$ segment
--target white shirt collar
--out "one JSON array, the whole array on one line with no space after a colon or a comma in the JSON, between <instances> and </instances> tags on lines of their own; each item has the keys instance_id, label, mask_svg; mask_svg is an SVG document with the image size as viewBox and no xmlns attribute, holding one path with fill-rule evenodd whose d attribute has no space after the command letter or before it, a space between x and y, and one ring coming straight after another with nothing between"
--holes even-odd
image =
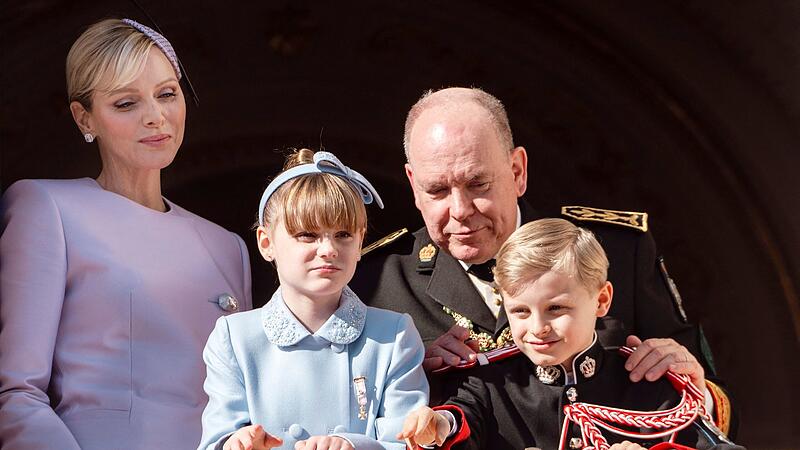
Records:
<instances>
[{"instance_id":1,"label":"white shirt collar","mask_svg":"<svg viewBox=\"0 0 800 450\"><path fill-rule=\"evenodd\" d=\"M338 308L314 335L335 344L345 345L353 342L360 336L365 324L367 307L347 285L343 290ZM279 346L288 346L296 344L311 334L298 320L285 304L279 287L275 292L268 303L262 308L261 317L265 334L270 342Z\"/></svg>"}]
</instances>

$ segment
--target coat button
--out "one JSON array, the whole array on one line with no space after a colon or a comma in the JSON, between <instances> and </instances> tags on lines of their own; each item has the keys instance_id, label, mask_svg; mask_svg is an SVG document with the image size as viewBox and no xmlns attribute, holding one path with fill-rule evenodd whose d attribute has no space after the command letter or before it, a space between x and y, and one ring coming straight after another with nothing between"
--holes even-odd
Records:
<instances>
[{"instance_id":1,"label":"coat button","mask_svg":"<svg viewBox=\"0 0 800 450\"><path fill-rule=\"evenodd\" d=\"M579 396L575 387L571 387L567 389L566 394L567 397L570 402L575 402Z\"/></svg>"},{"instance_id":2,"label":"coat button","mask_svg":"<svg viewBox=\"0 0 800 450\"><path fill-rule=\"evenodd\" d=\"M333 432L338 434L341 433L346 433L348 432L348 428L346 426L342 425L338 425L334 428Z\"/></svg>"},{"instance_id":3,"label":"coat button","mask_svg":"<svg viewBox=\"0 0 800 450\"><path fill-rule=\"evenodd\" d=\"M298 424L295 423L290 426L288 432L289 430L289 434L295 439L298 440L302 438L304 433L304 429Z\"/></svg>"},{"instance_id":4,"label":"coat button","mask_svg":"<svg viewBox=\"0 0 800 450\"><path fill-rule=\"evenodd\" d=\"M569 444L570 448L575 449L579 449L583 447L583 443L581 439L579 438L571 438Z\"/></svg>"},{"instance_id":5,"label":"coat button","mask_svg":"<svg viewBox=\"0 0 800 450\"><path fill-rule=\"evenodd\" d=\"M228 312L235 312L239 310L239 306L238 301L235 297L227 293L223 293L217 297L217 303L220 308Z\"/></svg>"}]
</instances>

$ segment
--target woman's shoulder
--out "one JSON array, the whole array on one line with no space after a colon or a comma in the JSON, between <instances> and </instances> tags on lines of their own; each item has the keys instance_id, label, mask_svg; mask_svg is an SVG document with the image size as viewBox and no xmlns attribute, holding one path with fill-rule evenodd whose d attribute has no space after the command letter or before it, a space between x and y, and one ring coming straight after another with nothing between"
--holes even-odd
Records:
<instances>
[{"instance_id":1,"label":"woman's shoulder","mask_svg":"<svg viewBox=\"0 0 800 450\"><path fill-rule=\"evenodd\" d=\"M78 179L22 179L15 182L6 189L3 197L14 196L21 196L34 198L45 196L56 196L62 193L77 192L86 191L92 188L94 181L89 178L82 178Z\"/></svg>"},{"instance_id":2,"label":"woman's shoulder","mask_svg":"<svg viewBox=\"0 0 800 450\"><path fill-rule=\"evenodd\" d=\"M79 206L84 203L92 187L93 180L87 178L83 179L24 179L16 181L3 192L1 206L4 215L18 215L36 218L50 217L54 214L60 214L56 211L70 210L73 205Z\"/></svg>"},{"instance_id":3,"label":"woman's shoulder","mask_svg":"<svg viewBox=\"0 0 800 450\"><path fill-rule=\"evenodd\" d=\"M221 226L178 205L168 199L165 199L172 210L178 215L193 222L201 232L213 235L225 235L233 238L240 239L240 237L235 233Z\"/></svg>"}]
</instances>

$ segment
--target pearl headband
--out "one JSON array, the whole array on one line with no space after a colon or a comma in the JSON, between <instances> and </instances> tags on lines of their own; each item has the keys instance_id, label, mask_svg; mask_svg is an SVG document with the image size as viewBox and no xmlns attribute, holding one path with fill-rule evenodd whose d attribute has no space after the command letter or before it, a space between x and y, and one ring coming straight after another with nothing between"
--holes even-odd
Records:
<instances>
[{"instance_id":1,"label":"pearl headband","mask_svg":"<svg viewBox=\"0 0 800 450\"><path fill-rule=\"evenodd\" d=\"M178 80L182 79L182 74L176 53L169 41L162 35L151 28L130 19L124 18L122 21L139 31L149 38L165 55L175 70Z\"/></svg>"},{"instance_id":2,"label":"pearl headband","mask_svg":"<svg viewBox=\"0 0 800 450\"><path fill-rule=\"evenodd\" d=\"M379 194L364 176L346 166L333 154L329 152L319 151L314 154L313 163L304 164L293 167L283 172L270 182L261 197L258 213L259 225L264 226L264 210L269 199L279 187L290 180L306 174L326 173L342 177L352 184L361 195L364 204L370 204L374 201L382 210L384 206Z\"/></svg>"}]
</instances>

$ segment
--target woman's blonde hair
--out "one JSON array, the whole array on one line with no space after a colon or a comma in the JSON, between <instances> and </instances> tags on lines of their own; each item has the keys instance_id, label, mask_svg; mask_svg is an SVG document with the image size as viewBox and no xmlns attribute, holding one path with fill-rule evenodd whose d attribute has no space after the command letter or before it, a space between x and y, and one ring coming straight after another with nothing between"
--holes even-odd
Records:
<instances>
[{"instance_id":1,"label":"woman's blonde hair","mask_svg":"<svg viewBox=\"0 0 800 450\"><path fill-rule=\"evenodd\" d=\"M106 19L92 25L78 37L69 51L66 62L67 90L70 102L78 100L88 111L91 107L91 96L94 91L112 91L133 82L142 72L151 48L155 45L152 39L120 19Z\"/></svg>"},{"instance_id":2,"label":"woman's blonde hair","mask_svg":"<svg viewBox=\"0 0 800 450\"><path fill-rule=\"evenodd\" d=\"M563 219L549 218L527 223L514 232L500 248L494 270L495 280L502 290L512 296L518 293L537 277L548 271L555 271L576 278L579 284L591 292L600 289L607 280L608 260L604 251L592 232L577 226Z\"/></svg>"},{"instance_id":3,"label":"woman's blonde hair","mask_svg":"<svg viewBox=\"0 0 800 450\"><path fill-rule=\"evenodd\" d=\"M317 230L321 228L343 229L353 233L366 228L367 221L366 210L362 197L350 182L339 176L328 173L314 173L299 176L285 183L271 195L263 211L264 223L273 225L281 219L289 235L304 230ZM289 155L284 166L284 171L301 164L313 164L314 151L305 148L295 151Z\"/></svg>"}]
</instances>

